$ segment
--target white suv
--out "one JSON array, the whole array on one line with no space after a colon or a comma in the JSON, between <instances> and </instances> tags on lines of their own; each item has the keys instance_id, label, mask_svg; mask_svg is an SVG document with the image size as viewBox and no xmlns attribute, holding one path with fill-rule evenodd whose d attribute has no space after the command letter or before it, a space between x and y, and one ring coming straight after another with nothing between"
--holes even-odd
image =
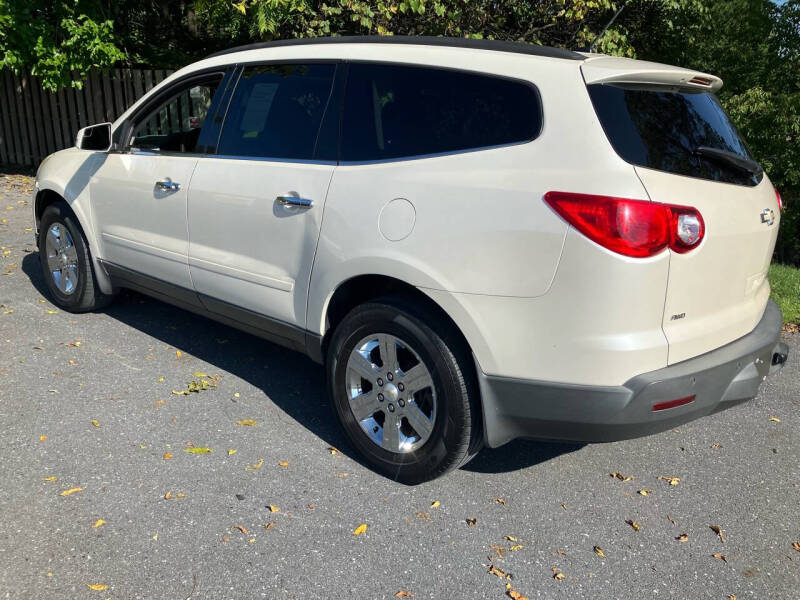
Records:
<instances>
[{"instance_id":1,"label":"white suv","mask_svg":"<svg viewBox=\"0 0 800 600\"><path fill-rule=\"evenodd\" d=\"M37 173L35 221L44 275L57 305L77 313L103 306L120 286L133 288L308 354L326 365L331 398L349 439L375 468L403 482L432 479L468 461L484 444L494 448L518 437L603 442L652 433L752 398L765 376L785 362L787 346L779 342L781 312L769 299L767 275L780 220L780 198L713 96L723 83L712 75L657 64L513 43L392 37L306 40L260 44L220 53L180 70L149 92L115 122L82 129L75 147L46 158Z\"/></svg>"}]
</instances>

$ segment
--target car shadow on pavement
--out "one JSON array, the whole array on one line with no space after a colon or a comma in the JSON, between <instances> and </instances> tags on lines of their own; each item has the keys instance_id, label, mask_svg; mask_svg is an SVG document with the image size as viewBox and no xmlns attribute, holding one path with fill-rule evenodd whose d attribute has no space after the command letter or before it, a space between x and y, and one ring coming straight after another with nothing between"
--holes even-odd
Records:
<instances>
[{"instance_id":1,"label":"car shadow on pavement","mask_svg":"<svg viewBox=\"0 0 800 600\"><path fill-rule=\"evenodd\" d=\"M367 467L341 430L326 395L323 367L303 355L215 321L132 291L123 290L111 305L102 311L106 315L159 341L240 378L264 392L276 406L327 444L335 447L354 460ZM492 473L511 472L538 464L582 447L575 444L543 443L519 440L496 449L484 449L464 469L471 472ZM49 299L49 292L43 279L38 254L30 253L22 260L22 268L39 294ZM124 334L122 328L115 336Z\"/></svg>"}]
</instances>

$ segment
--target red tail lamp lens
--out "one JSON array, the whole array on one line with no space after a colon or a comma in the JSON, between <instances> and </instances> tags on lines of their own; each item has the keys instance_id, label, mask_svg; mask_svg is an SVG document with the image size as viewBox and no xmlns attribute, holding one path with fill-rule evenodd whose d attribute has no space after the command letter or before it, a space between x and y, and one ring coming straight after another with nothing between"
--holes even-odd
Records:
<instances>
[{"instance_id":1,"label":"red tail lamp lens","mask_svg":"<svg viewBox=\"0 0 800 600\"><path fill-rule=\"evenodd\" d=\"M547 192L544 200L563 218L585 236L609 250L630 257L642 258L656 255L668 247L680 253L687 252L699 245L705 235L705 226L701 215L696 209L650 202L651 201L561 192Z\"/></svg>"},{"instance_id":2,"label":"red tail lamp lens","mask_svg":"<svg viewBox=\"0 0 800 600\"><path fill-rule=\"evenodd\" d=\"M652 406L652 411L656 412L657 411L665 410L676 407L685 405L691 403L696 399L696 395L691 395L683 398L657 403Z\"/></svg>"},{"instance_id":3,"label":"red tail lamp lens","mask_svg":"<svg viewBox=\"0 0 800 600\"><path fill-rule=\"evenodd\" d=\"M782 198L778 190L776 188L774 189L777 200L779 211L782 212L784 208L784 204L783 203Z\"/></svg>"}]
</instances>

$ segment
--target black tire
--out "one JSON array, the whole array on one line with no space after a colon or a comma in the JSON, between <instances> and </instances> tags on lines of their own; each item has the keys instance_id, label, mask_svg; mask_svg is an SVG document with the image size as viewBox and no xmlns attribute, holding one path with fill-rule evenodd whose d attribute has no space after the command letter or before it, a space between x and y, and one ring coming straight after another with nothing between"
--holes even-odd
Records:
<instances>
[{"instance_id":1,"label":"black tire","mask_svg":"<svg viewBox=\"0 0 800 600\"><path fill-rule=\"evenodd\" d=\"M337 415L350 440L371 466L388 477L407 484L415 484L434 479L468 462L481 449L483 439L480 415L480 403L471 354L461 339L439 315L410 301L391 297L369 302L354 309L341 321L333 333L326 357L326 368L329 393ZM435 389L436 416L430 436L421 446L405 453L387 451L369 437L358 422L351 409L347 389L347 365L349 357L359 341L374 334L388 334L408 343L428 369Z\"/></svg>"},{"instance_id":2,"label":"black tire","mask_svg":"<svg viewBox=\"0 0 800 600\"><path fill-rule=\"evenodd\" d=\"M61 309L75 313L91 311L104 307L112 300L113 296L103 293L98 287L92 264L88 243L77 219L72 211L65 202L59 201L48 206L44 211L40 222L39 255L44 279L54 303ZM58 287L48 266L47 236L50 228L57 223L67 230L74 246L77 266L77 283L69 293L65 293Z\"/></svg>"}]
</instances>

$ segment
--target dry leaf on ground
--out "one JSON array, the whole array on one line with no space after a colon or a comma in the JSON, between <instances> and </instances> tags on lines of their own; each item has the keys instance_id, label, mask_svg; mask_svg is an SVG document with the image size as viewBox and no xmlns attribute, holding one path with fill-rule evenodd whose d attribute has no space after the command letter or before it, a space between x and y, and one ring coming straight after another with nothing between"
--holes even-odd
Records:
<instances>
[{"instance_id":1,"label":"dry leaf on ground","mask_svg":"<svg viewBox=\"0 0 800 600\"><path fill-rule=\"evenodd\" d=\"M674 538L678 541L682 543L687 542L688 540L688 534L684 533Z\"/></svg>"},{"instance_id":2,"label":"dry leaf on ground","mask_svg":"<svg viewBox=\"0 0 800 600\"><path fill-rule=\"evenodd\" d=\"M228 455L230 456L236 453L238 451L235 449L229 449L228 451Z\"/></svg>"},{"instance_id":3,"label":"dry leaf on ground","mask_svg":"<svg viewBox=\"0 0 800 600\"><path fill-rule=\"evenodd\" d=\"M234 529L238 529L242 534L247 535L249 534L248 530L243 526L238 524L236 524L231 528Z\"/></svg>"},{"instance_id":4,"label":"dry leaf on ground","mask_svg":"<svg viewBox=\"0 0 800 600\"><path fill-rule=\"evenodd\" d=\"M493 499L493 502L504 506L508 506L507 505L506 501L502 498L498 497Z\"/></svg>"},{"instance_id":5,"label":"dry leaf on ground","mask_svg":"<svg viewBox=\"0 0 800 600\"><path fill-rule=\"evenodd\" d=\"M270 522L266 524L265 523L264 528L267 532L275 526L275 522Z\"/></svg>"},{"instance_id":6,"label":"dry leaf on ground","mask_svg":"<svg viewBox=\"0 0 800 600\"><path fill-rule=\"evenodd\" d=\"M260 469L263 465L264 461L262 457L259 461L251 465L246 465L244 470L248 471Z\"/></svg>"},{"instance_id":7,"label":"dry leaf on ground","mask_svg":"<svg viewBox=\"0 0 800 600\"><path fill-rule=\"evenodd\" d=\"M782 421L778 418L776 417L771 417L769 420L772 422L779 423Z\"/></svg>"},{"instance_id":8,"label":"dry leaf on ground","mask_svg":"<svg viewBox=\"0 0 800 600\"><path fill-rule=\"evenodd\" d=\"M796 541L795 540L792 544L792 546L796 551L800 552L800 542Z\"/></svg>"},{"instance_id":9,"label":"dry leaf on ground","mask_svg":"<svg viewBox=\"0 0 800 600\"><path fill-rule=\"evenodd\" d=\"M399 590L395 595L396 598L412 598L414 597L412 593L405 590Z\"/></svg>"},{"instance_id":10,"label":"dry leaf on ground","mask_svg":"<svg viewBox=\"0 0 800 600\"><path fill-rule=\"evenodd\" d=\"M196 454L200 454L213 453L213 449L206 447L192 447L190 448L185 448L184 451L188 453Z\"/></svg>"},{"instance_id":11,"label":"dry leaf on ground","mask_svg":"<svg viewBox=\"0 0 800 600\"><path fill-rule=\"evenodd\" d=\"M367 529L367 525L366 524L362 524L360 525L354 529L353 534L354 536L358 536L364 534Z\"/></svg>"},{"instance_id":12,"label":"dry leaf on ground","mask_svg":"<svg viewBox=\"0 0 800 600\"><path fill-rule=\"evenodd\" d=\"M603 558L607 557L606 556L602 548L598 546L594 546L593 551L594 549L595 554Z\"/></svg>"},{"instance_id":13,"label":"dry leaf on ground","mask_svg":"<svg viewBox=\"0 0 800 600\"><path fill-rule=\"evenodd\" d=\"M625 522L629 525L636 531L638 532L640 530L640 526L638 522L631 520L626 520Z\"/></svg>"},{"instance_id":14,"label":"dry leaf on ground","mask_svg":"<svg viewBox=\"0 0 800 600\"><path fill-rule=\"evenodd\" d=\"M501 569L498 568L493 565L489 565L488 573L496 576L502 579L510 579L510 575L505 572Z\"/></svg>"},{"instance_id":15,"label":"dry leaf on ground","mask_svg":"<svg viewBox=\"0 0 800 600\"><path fill-rule=\"evenodd\" d=\"M63 491L59 494L62 496L68 496L78 492L80 492L84 490L84 488L80 487L75 487Z\"/></svg>"},{"instance_id":16,"label":"dry leaf on ground","mask_svg":"<svg viewBox=\"0 0 800 600\"><path fill-rule=\"evenodd\" d=\"M623 482L627 482L632 480L634 478L629 476L624 476L624 475L618 472L614 472L610 474L610 476Z\"/></svg>"},{"instance_id":17,"label":"dry leaf on ground","mask_svg":"<svg viewBox=\"0 0 800 600\"><path fill-rule=\"evenodd\" d=\"M98 519L92 526L92 528L96 528L100 527L106 523L106 521L102 519Z\"/></svg>"},{"instance_id":18,"label":"dry leaf on ground","mask_svg":"<svg viewBox=\"0 0 800 600\"><path fill-rule=\"evenodd\" d=\"M470 527L475 527L477 523L477 518L473 517L469 517L471 518L466 518L466 524Z\"/></svg>"},{"instance_id":19,"label":"dry leaf on ground","mask_svg":"<svg viewBox=\"0 0 800 600\"><path fill-rule=\"evenodd\" d=\"M440 506L440 501L436 500L432 502L430 506L432 508L436 508Z\"/></svg>"},{"instance_id":20,"label":"dry leaf on ground","mask_svg":"<svg viewBox=\"0 0 800 600\"><path fill-rule=\"evenodd\" d=\"M516 544L509 547L509 550L515 552L523 548L524 546L520 544Z\"/></svg>"},{"instance_id":21,"label":"dry leaf on ground","mask_svg":"<svg viewBox=\"0 0 800 600\"><path fill-rule=\"evenodd\" d=\"M726 563L727 563L727 561L726 556L720 553L716 553L711 556L717 559L719 559Z\"/></svg>"},{"instance_id":22,"label":"dry leaf on ground","mask_svg":"<svg viewBox=\"0 0 800 600\"><path fill-rule=\"evenodd\" d=\"M289 467L290 464L289 461L281 461L277 464L281 467Z\"/></svg>"},{"instance_id":23,"label":"dry leaf on ground","mask_svg":"<svg viewBox=\"0 0 800 600\"><path fill-rule=\"evenodd\" d=\"M238 420L236 423L241 426L254 426L256 425L256 421L252 419L241 419L243 420Z\"/></svg>"},{"instance_id":24,"label":"dry leaf on ground","mask_svg":"<svg viewBox=\"0 0 800 600\"><path fill-rule=\"evenodd\" d=\"M680 482L680 478L678 477L671 477L663 475L659 475L657 479L666 481L669 485L673 486L677 486Z\"/></svg>"},{"instance_id":25,"label":"dry leaf on ground","mask_svg":"<svg viewBox=\"0 0 800 600\"><path fill-rule=\"evenodd\" d=\"M87 584L87 587L92 590L97 591L103 591L107 590L109 586L106 584Z\"/></svg>"},{"instance_id":26,"label":"dry leaf on ground","mask_svg":"<svg viewBox=\"0 0 800 600\"><path fill-rule=\"evenodd\" d=\"M100 427L100 424L98 420L92 420L91 422L94 427Z\"/></svg>"},{"instance_id":27,"label":"dry leaf on ground","mask_svg":"<svg viewBox=\"0 0 800 600\"><path fill-rule=\"evenodd\" d=\"M163 460L168 460L172 458L172 453L170 452L166 452L163 456Z\"/></svg>"},{"instance_id":28,"label":"dry leaf on ground","mask_svg":"<svg viewBox=\"0 0 800 600\"><path fill-rule=\"evenodd\" d=\"M529 600L529 598L525 596L524 596L516 590L512 588L508 588L507 591L507 595L513 600Z\"/></svg>"},{"instance_id":29,"label":"dry leaf on ground","mask_svg":"<svg viewBox=\"0 0 800 600\"><path fill-rule=\"evenodd\" d=\"M717 534L719 538L722 543L725 543L725 537L723 532L720 526L716 525L709 525L709 527L713 532Z\"/></svg>"}]
</instances>

